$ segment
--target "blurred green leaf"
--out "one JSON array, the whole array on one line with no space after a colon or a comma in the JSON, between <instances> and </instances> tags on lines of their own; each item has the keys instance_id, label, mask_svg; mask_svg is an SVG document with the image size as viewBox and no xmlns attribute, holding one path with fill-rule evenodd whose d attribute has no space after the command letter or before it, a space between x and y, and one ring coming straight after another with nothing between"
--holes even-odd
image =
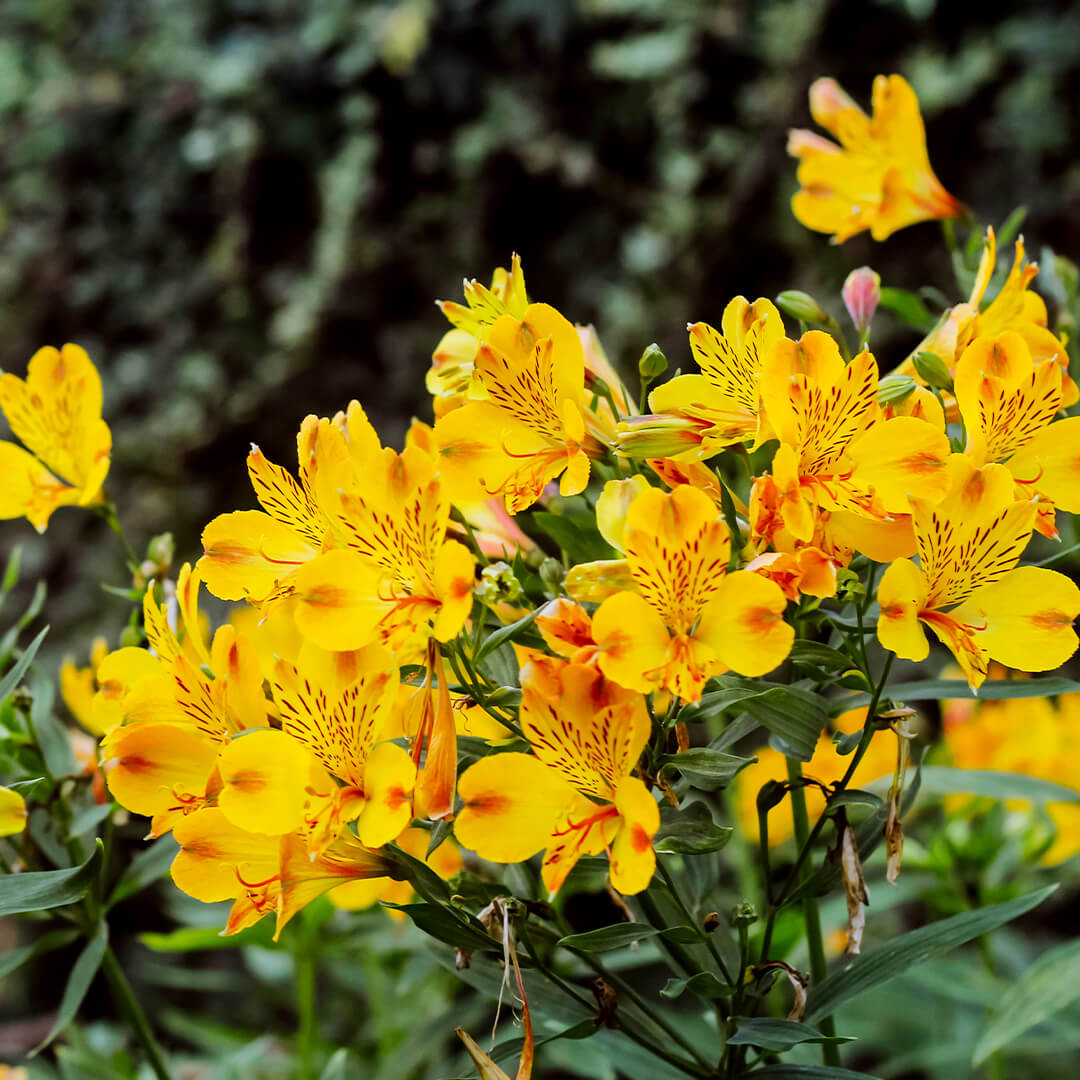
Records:
<instances>
[{"instance_id":1,"label":"blurred green leaf","mask_svg":"<svg viewBox=\"0 0 1080 1080\"><path fill-rule=\"evenodd\" d=\"M179 850L178 844L170 834L156 839L153 844L136 855L113 890L107 903L107 907L111 907L135 894L167 874L170 866Z\"/></svg>"},{"instance_id":2,"label":"blurred green leaf","mask_svg":"<svg viewBox=\"0 0 1080 1080\"><path fill-rule=\"evenodd\" d=\"M108 944L108 924L103 920L98 923L94 932L67 975L64 992L52 1027L44 1039L29 1053L34 1057L50 1044L67 1026L75 1017L99 969Z\"/></svg>"},{"instance_id":3,"label":"blurred green leaf","mask_svg":"<svg viewBox=\"0 0 1080 1080\"><path fill-rule=\"evenodd\" d=\"M700 854L719 850L727 844L734 829L716 825L709 808L700 800L677 808L667 805L661 805L661 825L654 842L654 849L658 852L671 852L687 854Z\"/></svg>"},{"instance_id":4,"label":"blurred green leaf","mask_svg":"<svg viewBox=\"0 0 1080 1080\"><path fill-rule=\"evenodd\" d=\"M605 952L623 948L635 942L655 936L659 931L655 928L637 923L619 923L591 931L567 936L559 939L558 944L566 948L589 953Z\"/></svg>"},{"instance_id":5,"label":"blurred green leaf","mask_svg":"<svg viewBox=\"0 0 1080 1080\"><path fill-rule=\"evenodd\" d=\"M713 790L725 787L740 770L751 763L755 759L745 758L706 748L692 748L673 754L663 755L660 759L662 767L677 769L696 787L706 790Z\"/></svg>"},{"instance_id":6,"label":"blurred green leaf","mask_svg":"<svg viewBox=\"0 0 1080 1080\"><path fill-rule=\"evenodd\" d=\"M0 956L0 978L4 977L25 963L40 955L65 947L79 938L79 932L74 929L60 929L45 933L29 945L9 950Z\"/></svg>"},{"instance_id":7,"label":"blurred green leaf","mask_svg":"<svg viewBox=\"0 0 1080 1080\"><path fill-rule=\"evenodd\" d=\"M925 332L933 328L936 320L917 295L907 290L883 286L880 291L880 305L898 316L916 329Z\"/></svg>"},{"instance_id":8,"label":"blurred green leaf","mask_svg":"<svg viewBox=\"0 0 1080 1080\"><path fill-rule=\"evenodd\" d=\"M841 1036L827 1036L809 1025L797 1021L768 1017L749 1017L742 1016L733 1018L736 1026L735 1032L727 1040L730 1045L750 1045L777 1052L786 1051L801 1043L843 1043L853 1041L853 1037Z\"/></svg>"},{"instance_id":9,"label":"blurred green leaf","mask_svg":"<svg viewBox=\"0 0 1080 1080\"><path fill-rule=\"evenodd\" d=\"M0 701L5 700L19 685L35 656L49 630L46 625L24 650L22 654L0 681Z\"/></svg>"}]
</instances>

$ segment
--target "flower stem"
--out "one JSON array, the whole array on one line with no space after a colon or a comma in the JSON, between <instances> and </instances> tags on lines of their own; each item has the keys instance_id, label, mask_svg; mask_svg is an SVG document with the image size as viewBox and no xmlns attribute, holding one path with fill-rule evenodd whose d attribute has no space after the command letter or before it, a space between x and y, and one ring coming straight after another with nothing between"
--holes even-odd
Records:
<instances>
[{"instance_id":1,"label":"flower stem","mask_svg":"<svg viewBox=\"0 0 1080 1080\"><path fill-rule=\"evenodd\" d=\"M305 933L300 940L294 954L298 1018L297 1051L299 1080L311 1080L314 1076L314 1055L316 1036L315 1009L315 957Z\"/></svg>"},{"instance_id":2,"label":"flower stem","mask_svg":"<svg viewBox=\"0 0 1080 1080\"><path fill-rule=\"evenodd\" d=\"M827 969L817 897L807 896L802 903L811 969L812 983L816 985L825 979ZM791 785L790 792L796 841L801 848L809 842L809 823L801 763L788 757L786 764ZM826 1042L821 1045L824 1066L840 1067L839 1051L835 1043ZM836 1032L834 1018L830 1015L823 1018L818 1026L825 1036L835 1036ZM804 865L799 875L800 881L808 876L808 868Z\"/></svg>"},{"instance_id":3,"label":"flower stem","mask_svg":"<svg viewBox=\"0 0 1080 1080\"><path fill-rule=\"evenodd\" d=\"M158 1080L171 1080L162 1052L152 1032L145 1014L111 947L107 945L102 961L102 970L112 989L119 1007L137 1040L143 1048L147 1061Z\"/></svg>"},{"instance_id":4,"label":"flower stem","mask_svg":"<svg viewBox=\"0 0 1080 1080\"><path fill-rule=\"evenodd\" d=\"M111 529L121 542L130 567L134 571L139 567L139 559L126 534L118 517L115 504L111 499L107 499L100 511Z\"/></svg>"}]
</instances>

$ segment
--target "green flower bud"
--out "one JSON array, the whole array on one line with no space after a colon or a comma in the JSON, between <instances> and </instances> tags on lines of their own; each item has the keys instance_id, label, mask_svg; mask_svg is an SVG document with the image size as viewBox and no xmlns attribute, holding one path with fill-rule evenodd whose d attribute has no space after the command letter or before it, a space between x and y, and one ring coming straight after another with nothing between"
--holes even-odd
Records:
<instances>
[{"instance_id":1,"label":"green flower bud","mask_svg":"<svg viewBox=\"0 0 1080 1080\"><path fill-rule=\"evenodd\" d=\"M482 570L480 582L475 586L474 593L481 603L490 606L506 603L515 603L521 598L523 591L521 584L508 564L500 561L491 564Z\"/></svg>"},{"instance_id":2,"label":"green flower bud","mask_svg":"<svg viewBox=\"0 0 1080 1080\"><path fill-rule=\"evenodd\" d=\"M668 366L667 358L656 343L651 343L643 352L638 363L639 374L644 379L651 381L657 378L667 370Z\"/></svg>"},{"instance_id":3,"label":"green flower bud","mask_svg":"<svg viewBox=\"0 0 1080 1080\"><path fill-rule=\"evenodd\" d=\"M559 560L549 557L541 563L538 573L548 593L557 594L561 591L563 582L565 578L565 569Z\"/></svg>"},{"instance_id":4,"label":"green flower bud","mask_svg":"<svg viewBox=\"0 0 1080 1080\"><path fill-rule=\"evenodd\" d=\"M175 553L175 544L172 532L166 532L153 537L147 546L147 558L161 574L167 572L173 561Z\"/></svg>"},{"instance_id":5,"label":"green flower bud","mask_svg":"<svg viewBox=\"0 0 1080 1080\"><path fill-rule=\"evenodd\" d=\"M883 406L895 405L900 403L912 394L917 384L910 376L893 372L879 380L878 399L879 404Z\"/></svg>"},{"instance_id":6,"label":"green flower bud","mask_svg":"<svg viewBox=\"0 0 1080 1080\"><path fill-rule=\"evenodd\" d=\"M916 354L913 359L914 367L921 378L932 388L948 390L952 391L953 379L945 364L937 354L925 350Z\"/></svg>"},{"instance_id":7,"label":"green flower bud","mask_svg":"<svg viewBox=\"0 0 1080 1080\"><path fill-rule=\"evenodd\" d=\"M783 312L800 321L818 325L826 325L832 322L830 317L821 307L813 297L801 290L785 290L776 297L776 304Z\"/></svg>"}]
</instances>

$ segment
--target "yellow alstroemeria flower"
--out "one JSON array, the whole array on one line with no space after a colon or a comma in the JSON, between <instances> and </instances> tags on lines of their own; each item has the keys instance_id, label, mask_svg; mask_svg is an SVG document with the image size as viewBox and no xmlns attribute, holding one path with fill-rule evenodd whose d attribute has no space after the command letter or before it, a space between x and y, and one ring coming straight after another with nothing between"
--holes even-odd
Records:
<instances>
[{"instance_id":1,"label":"yellow alstroemeria flower","mask_svg":"<svg viewBox=\"0 0 1080 1080\"><path fill-rule=\"evenodd\" d=\"M316 489L319 504L328 519L333 548L320 553L302 565L291 582L297 596L296 619L301 633L325 650L351 650L378 643L394 650L410 649L419 654L430 636L444 642L457 635L471 610L476 560L463 544L446 538L451 503L430 455L415 441L400 454L382 446L361 408L354 401L341 423L321 422Z\"/></svg>"},{"instance_id":2,"label":"yellow alstroemeria flower","mask_svg":"<svg viewBox=\"0 0 1080 1080\"><path fill-rule=\"evenodd\" d=\"M580 338L572 325L550 305L531 304L521 320L504 315L489 330L476 358L488 400L468 402L438 419L435 431L441 474L454 502L470 503L501 493L511 514L527 508L539 498L548 483L559 477L562 495L578 494L587 486L591 458L604 452L600 441L588 430L591 414L585 405L583 352Z\"/></svg>"},{"instance_id":3,"label":"yellow alstroemeria flower","mask_svg":"<svg viewBox=\"0 0 1080 1080\"><path fill-rule=\"evenodd\" d=\"M726 523L713 501L695 487L681 486L668 493L650 487L635 498L626 514L624 574L607 575L622 586L604 599L592 620L592 634L597 647L596 662L609 679L645 694L661 687L686 700L699 700L706 679L729 669L751 676L762 675L782 662L789 650L794 632L782 619L787 602L777 584L744 570L728 573L730 538ZM585 582L584 595L594 599L598 590L588 563L567 587L576 600L584 597L575 582Z\"/></svg>"},{"instance_id":4,"label":"yellow alstroemeria flower","mask_svg":"<svg viewBox=\"0 0 1080 1080\"><path fill-rule=\"evenodd\" d=\"M219 515L206 526L202 535L204 554L196 566L210 592L222 600L246 600L258 606L290 594L297 571L324 548L329 525L316 500L314 480L318 461L318 437L326 422L309 415L303 422L298 435L299 483L287 470L269 461L254 444L247 458L248 473L262 510L242 510Z\"/></svg>"},{"instance_id":5,"label":"yellow alstroemeria flower","mask_svg":"<svg viewBox=\"0 0 1080 1080\"><path fill-rule=\"evenodd\" d=\"M1036 528L1051 539L1056 539L1055 506L1075 514L1080 510L1080 417L1053 421L1063 404L1062 369L1053 361L1034 362L1025 340L1013 330L991 337L979 336L968 346L957 365L955 379L956 400L967 434L965 453L980 465L986 462L1002 462L1017 481L1017 498L1026 499L1038 496Z\"/></svg>"},{"instance_id":6,"label":"yellow alstroemeria flower","mask_svg":"<svg viewBox=\"0 0 1080 1080\"><path fill-rule=\"evenodd\" d=\"M688 326L691 351L701 373L676 376L650 392L649 405L656 415L629 418L619 425L619 452L634 457L660 457L668 454L708 459L729 446L751 440L758 446L770 435L761 406L759 380L762 363L773 346L785 336L781 315L771 301L760 298L751 303L740 295L728 303L722 317L721 332L701 321Z\"/></svg>"},{"instance_id":7,"label":"yellow alstroemeria flower","mask_svg":"<svg viewBox=\"0 0 1080 1080\"><path fill-rule=\"evenodd\" d=\"M656 867L651 840L660 827L659 808L643 782L631 774L649 737L650 723L641 695L609 682L595 667L540 657L523 670L520 725L532 748L532 754L514 752L489 755L468 768L461 776L457 790L465 805L455 821L455 834L461 845L494 862L521 862L546 848L541 877L553 897L581 855L609 851L612 884L620 893L633 894L646 889Z\"/></svg>"},{"instance_id":8,"label":"yellow alstroemeria flower","mask_svg":"<svg viewBox=\"0 0 1080 1080\"><path fill-rule=\"evenodd\" d=\"M1015 332L1023 338L1035 364L1053 360L1062 370L1062 406L1067 407L1080 400L1080 389L1068 373L1069 361L1064 343L1048 329L1048 317L1045 301L1029 288L1038 272L1038 264L1026 262L1023 238L1016 239L1014 260L1006 280L993 300L984 304L985 294L996 267L997 251L994 229L988 227L980 263L969 300L945 310L936 325L897 368L897 373L908 375L921 383L922 379L914 365L914 357L922 352L929 352L939 357L952 375L967 347L978 337L995 337L1007 331ZM955 403L947 397L949 421L958 418Z\"/></svg>"},{"instance_id":9,"label":"yellow alstroemeria flower","mask_svg":"<svg viewBox=\"0 0 1080 1080\"><path fill-rule=\"evenodd\" d=\"M27 819L27 812L24 799L20 793L10 788L0 786L0 836L6 836L17 835L24 830Z\"/></svg>"},{"instance_id":10,"label":"yellow alstroemeria flower","mask_svg":"<svg viewBox=\"0 0 1080 1080\"><path fill-rule=\"evenodd\" d=\"M936 507L917 507L914 519L921 566L902 558L889 565L877 591L881 611L876 629L881 644L906 660L923 661L930 649L922 624L928 626L953 654L974 690L984 681L991 658L1024 671L1052 670L1066 661L1078 646L1072 623L1080 609L1080 589L1065 575L1043 568L1017 565L1035 524L1035 502L1015 501L1013 476L1002 465L988 464L980 469L965 455L954 455L949 461L950 494Z\"/></svg>"},{"instance_id":11,"label":"yellow alstroemeria flower","mask_svg":"<svg viewBox=\"0 0 1080 1080\"><path fill-rule=\"evenodd\" d=\"M92 713L94 696L98 688L96 673L102 661L109 651L107 641L102 637L95 637L91 647L89 667L79 669L71 656L65 657L61 667L59 677L61 697L74 718L85 728L97 734L103 734L95 728Z\"/></svg>"},{"instance_id":12,"label":"yellow alstroemeria flower","mask_svg":"<svg viewBox=\"0 0 1080 1080\"><path fill-rule=\"evenodd\" d=\"M800 160L797 175L801 188L792 198L792 212L805 227L832 235L837 244L868 228L875 240L882 241L898 229L926 220L960 217L964 207L944 189L932 170L927 153L925 131L916 96L908 83L900 75L878 75L872 86L872 116L868 116L831 77L815 80L810 89L810 107L814 120L838 140L840 146L807 130L791 130L787 152Z\"/></svg>"},{"instance_id":13,"label":"yellow alstroemeria flower","mask_svg":"<svg viewBox=\"0 0 1080 1080\"><path fill-rule=\"evenodd\" d=\"M60 351L53 347L40 348L30 360L25 381L10 373L0 374L0 406L13 432L26 448L0 440L0 518L26 517L40 533L46 529L51 514L62 505L88 506L102 501L102 486L110 467L111 433L102 416L102 389L99 374L81 346L66 343Z\"/></svg>"}]
</instances>

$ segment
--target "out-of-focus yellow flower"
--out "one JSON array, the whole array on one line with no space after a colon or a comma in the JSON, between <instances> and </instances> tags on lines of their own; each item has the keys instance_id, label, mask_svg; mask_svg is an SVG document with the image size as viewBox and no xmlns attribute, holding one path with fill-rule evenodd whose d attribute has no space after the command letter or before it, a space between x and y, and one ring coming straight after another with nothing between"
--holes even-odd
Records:
<instances>
[{"instance_id":1,"label":"out-of-focus yellow flower","mask_svg":"<svg viewBox=\"0 0 1080 1080\"><path fill-rule=\"evenodd\" d=\"M1045 779L1080 792L1080 694L1066 694L1053 701L1047 698L1023 698L989 701L943 702L944 744L952 764L958 768L998 770ZM1055 840L1042 857L1043 863L1056 864L1080 852L1080 805L1072 803L1048 803L1045 808L1056 828ZM963 796L954 796L946 801L947 808L962 809L973 801ZM1022 800L1008 800L1007 807L1014 810L1030 810L1030 804Z\"/></svg>"},{"instance_id":2,"label":"out-of-focus yellow flower","mask_svg":"<svg viewBox=\"0 0 1080 1080\"><path fill-rule=\"evenodd\" d=\"M52 512L64 505L86 506L102 501L102 486L110 466L111 432L102 417L102 391L100 377L83 348L68 343L61 350L45 346L32 356L25 381L10 373L0 374L0 406L13 432L26 448L0 440L0 518L26 517L40 533L45 530Z\"/></svg>"},{"instance_id":3,"label":"out-of-focus yellow flower","mask_svg":"<svg viewBox=\"0 0 1080 1080\"><path fill-rule=\"evenodd\" d=\"M606 680L595 667L540 657L523 670L520 723L534 753L493 753L466 769L457 788L465 805L455 822L455 834L462 846L496 862L520 862L545 849L542 876L550 895L555 895L582 854L610 853L612 886L624 894L635 894L646 888L656 868L652 840L660 825L659 808L645 784L632 774L649 735L650 723L642 696Z\"/></svg>"},{"instance_id":4,"label":"out-of-focus yellow flower","mask_svg":"<svg viewBox=\"0 0 1080 1080\"><path fill-rule=\"evenodd\" d=\"M868 228L875 240L884 240L896 230L926 220L960 217L964 207L944 189L932 170L927 153L925 131L916 96L908 83L900 75L879 75L874 79L870 118L831 77L815 80L810 89L810 108L815 121L837 139L840 146L807 130L791 130L787 152L800 160L797 175L801 188L792 198L792 212L803 225L816 231L833 234L833 242L839 243Z\"/></svg>"},{"instance_id":5,"label":"out-of-focus yellow flower","mask_svg":"<svg viewBox=\"0 0 1080 1080\"><path fill-rule=\"evenodd\" d=\"M903 658L919 662L929 655L929 644L921 624L928 626L953 654L974 690L984 681L991 658L1024 671L1050 671L1066 661L1078 647L1072 622L1080 612L1080 589L1066 576L1045 568L1017 565L1034 527L1036 503L1015 500L1013 476L1001 465L989 464L980 469L967 456L955 454L948 461L949 495L936 507L919 506L913 515L921 565L902 558L891 563L882 578L877 593L881 609L876 631L881 644Z\"/></svg>"},{"instance_id":6,"label":"out-of-focus yellow flower","mask_svg":"<svg viewBox=\"0 0 1080 1080\"><path fill-rule=\"evenodd\" d=\"M14 790L6 787L0 787L0 836L14 835L22 832L25 827L27 817L27 813L24 800L21 794Z\"/></svg>"},{"instance_id":7,"label":"out-of-focus yellow flower","mask_svg":"<svg viewBox=\"0 0 1080 1080\"><path fill-rule=\"evenodd\" d=\"M96 637L93 642L90 654L90 665L85 668L78 668L71 656L64 658L60 671L60 690L63 701L73 716L84 728L97 734L103 733L95 728L93 714L93 700L98 688L96 677L97 671L102 661L108 653L108 645L104 637Z\"/></svg>"},{"instance_id":8,"label":"out-of-focus yellow flower","mask_svg":"<svg viewBox=\"0 0 1080 1080\"><path fill-rule=\"evenodd\" d=\"M757 793L767 780L786 782L788 778L786 759L781 752L768 745L754 752L757 760L738 773L731 786L734 809L742 828L750 839L758 838ZM896 737L878 732L873 738L850 783L850 788L861 788L876 779L892 772L896 761ZM820 736L811 760L803 766L804 775L826 785L836 782L842 777L850 763L851 757L840 755L829 734L824 733ZM768 825L770 846L779 845L794 836L794 825L788 802L769 813ZM866 722L866 708L847 711L833 721L836 731L847 734L859 730ZM805 791L810 820L816 820L824 810L826 797L816 784L807 784Z\"/></svg>"}]
</instances>

